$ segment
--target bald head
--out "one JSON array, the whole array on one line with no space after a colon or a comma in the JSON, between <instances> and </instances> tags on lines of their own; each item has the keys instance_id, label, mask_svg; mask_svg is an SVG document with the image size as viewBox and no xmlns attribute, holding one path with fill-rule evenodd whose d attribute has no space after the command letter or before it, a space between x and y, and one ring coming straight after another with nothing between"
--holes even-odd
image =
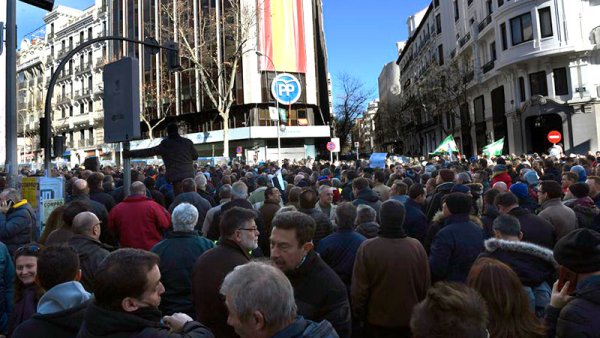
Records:
<instances>
[{"instance_id":1,"label":"bald head","mask_svg":"<svg viewBox=\"0 0 600 338\"><path fill-rule=\"evenodd\" d=\"M492 188L495 190L499 191L501 193L507 192L508 190L508 188L505 182L499 181L495 183Z\"/></svg>"},{"instance_id":2,"label":"bald head","mask_svg":"<svg viewBox=\"0 0 600 338\"><path fill-rule=\"evenodd\" d=\"M78 179L73 183L72 194L75 195L85 195L89 193L89 190L87 181L83 179Z\"/></svg>"},{"instance_id":3,"label":"bald head","mask_svg":"<svg viewBox=\"0 0 600 338\"><path fill-rule=\"evenodd\" d=\"M75 234L86 235L94 238L99 240L100 232L100 222L97 216L91 212L87 211L78 214L74 217L72 225L72 229Z\"/></svg>"},{"instance_id":4,"label":"bald head","mask_svg":"<svg viewBox=\"0 0 600 338\"><path fill-rule=\"evenodd\" d=\"M136 181L131 184L131 194L136 195L145 195L146 193L146 188L143 182Z\"/></svg>"}]
</instances>

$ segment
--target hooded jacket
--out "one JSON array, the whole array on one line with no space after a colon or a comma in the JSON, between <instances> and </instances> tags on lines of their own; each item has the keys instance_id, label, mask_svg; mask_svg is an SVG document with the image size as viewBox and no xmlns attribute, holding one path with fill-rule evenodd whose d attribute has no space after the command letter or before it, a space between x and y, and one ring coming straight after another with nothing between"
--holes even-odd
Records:
<instances>
[{"instance_id":1,"label":"hooded jacket","mask_svg":"<svg viewBox=\"0 0 600 338\"><path fill-rule=\"evenodd\" d=\"M524 286L535 287L546 281L550 284L554 281L558 265L553 257L553 252L548 249L532 243L502 240L502 239L491 238L483 242L486 250L479 257L488 257L496 259L510 266L518 276Z\"/></svg>"},{"instance_id":2,"label":"hooded jacket","mask_svg":"<svg viewBox=\"0 0 600 338\"><path fill-rule=\"evenodd\" d=\"M557 239L555 235L555 228L540 215L536 215L524 208L518 207L509 211L509 215L516 217L519 221L523 235L522 241L536 244L547 248L552 249Z\"/></svg>"},{"instance_id":3,"label":"hooded jacket","mask_svg":"<svg viewBox=\"0 0 600 338\"><path fill-rule=\"evenodd\" d=\"M36 313L28 320L24 322L16 328L12 336L14 338L28 338L32 337L57 338L63 338L76 337L83 320L84 313L92 294L87 292L79 282L72 281L56 285L45 293L40 299Z\"/></svg>"},{"instance_id":4,"label":"hooded jacket","mask_svg":"<svg viewBox=\"0 0 600 338\"><path fill-rule=\"evenodd\" d=\"M373 191L373 190L369 188L365 188L359 192L356 198L352 202L354 206L358 206L362 204L368 205L374 209L379 214L379 209L382 203L379 198L378 194Z\"/></svg>"},{"instance_id":5,"label":"hooded jacket","mask_svg":"<svg viewBox=\"0 0 600 338\"><path fill-rule=\"evenodd\" d=\"M378 235L380 227L378 223L374 222L365 222L367 223L362 223L356 226L356 232L360 233L362 235L367 239L376 237Z\"/></svg>"},{"instance_id":6,"label":"hooded jacket","mask_svg":"<svg viewBox=\"0 0 600 338\"><path fill-rule=\"evenodd\" d=\"M546 325L548 328L548 337L567 338L575 338L600 337L600 321L597 320L600 316L600 276L592 276L579 283L573 295L573 299L567 303L567 305L561 309L555 308L550 305L546 307Z\"/></svg>"},{"instance_id":7,"label":"hooded jacket","mask_svg":"<svg viewBox=\"0 0 600 338\"><path fill-rule=\"evenodd\" d=\"M39 230L37 227L35 220L35 212L27 200L22 200L11 207L6 214L0 212L0 241L6 245L11 255L21 246L32 241L36 241L39 236Z\"/></svg>"},{"instance_id":8,"label":"hooded jacket","mask_svg":"<svg viewBox=\"0 0 600 338\"><path fill-rule=\"evenodd\" d=\"M205 326L195 321L187 322L183 327L181 333L172 333L168 327L162 324L161 319L162 315L160 311L154 308L147 308L135 313L130 313L107 310L91 302L85 315L85 319L77 336L79 338L179 338L207 338L215 336Z\"/></svg>"},{"instance_id":9,"label":"hooded jacket","mask_svg":"<svg viewBox=\"0 0 600 338\"><path fill-rule=\"evenodd\" d=\"M83 235L75 235L69 239L68 244L78 253L82 274L81 283L85 289L92 293L93 290L93 285L94 277L100 263L114 248L102 243L91 237Z\"/></svg>"},{"instance_id":10,"label":"hooded jacket","mask_svg":"<svg viewBox=\"0 0 600 338\"><path fill-rule=\"evenodd\" d=\"M555 234L555 240L557 241L565 235L577 227L577 217L573 210L563 204L560 198L553 198L543 202L541 206L541 210L537 215L547 221L553 226Z\"/></svg>"},{"instance_id":11,"label":"hooded jacket","mask_svg":"<svg viewBox=\"0 0 600 338\"><path fill-rule=\"evenodd\" d=\"M276 333L272 338L335 338L339 337L336 332L328 321L324 320L319 323L307 320L300 316L291 324L282 330Z\"/></svg>"},{"instance_id":12,"label":"hooded jacket","mask_svg":"<svg viewBox=\"0 0 600 338\"><path fill-rule=\"evenodd\" d=\"M600 214L600 209L596 207L595 203L591 197L586 197L573 200L564 203L569 207L572 208L575 213L577 219L578 227L581 228L595 229L595 224L594 218Z\"/></svg>"}]
</instances>

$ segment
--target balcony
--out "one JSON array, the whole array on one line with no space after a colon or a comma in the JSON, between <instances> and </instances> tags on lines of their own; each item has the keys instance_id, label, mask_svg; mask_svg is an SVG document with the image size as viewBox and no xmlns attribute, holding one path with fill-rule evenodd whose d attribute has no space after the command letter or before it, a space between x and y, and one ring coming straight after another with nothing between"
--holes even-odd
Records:
<instances>
[{"instance_id":1,"label":"balcony","mask_svg":"<svg viewBox=\"0 0 600 338\"><path fill-rule=\"evenodd\" d=\"M47 35L47 40L50 41L54 39L54 32L53 34L52 32Z\"/></svg>"},{"instance_id":2,"label":"balcony","mask_svg":"<svg viewBox=\"0 0 600 338\"><path fill-rule=\"evenodd\" d=\"M67 94L58 96L57 101L56 101L58 105L61 105L70 103L71 99L70 95L65 95Z\"/></svg>"},{"instance_id":3,"label":"balcony","mask_svg":"<svg viewBox=\"0 0 600 338\"><path fill-rule=\"evenodd\" d=\"M90 120L89 122L90 115L87 113L82 114L75 115L69 120L75 125L82 125L89 124Z\"/></svg>"},{"instance_id":4,"label":"balcony","mask_svg":"<svg viewBox=\"0 0 600 338\"><path fill-rule=\"evenodd\" d=\"M89 139L80 139L82 140L78 140L78 147L81 148L86 147L90 147L94 145L94 144L93 140Z\"/></svg>"},{"instance_id":5,"label":"balcony","mask_svg":"<svg viewBox=\"0 0 600 338\"><path fill-rule=\"evenodd\" d=\"M94 69L98 69L103 67L107 62L107 58L105 57L100 57L96 59L96 63L95 64Z\"/></svg>"},{"instance_id":6,"label":"balcony","mask_svg":"<svg viewBox=\"0 0 600 338\"><path fill-rule=\"evenodd\" d=\"M481 67L484 74L488 72L493 69L495 64L495 60L492 60L488 62Z\"/></svg>"},{"instance_id":7,"label":"balcony","mask_svg":"<svg viewBox=\"0 0 600 338\"><path fill-rule=\"evenodd\" d=\"M491 15L488 15L486 18L481 21L478 25L478 32L480 32L484 30L492 21L492 19Z\"/></svg>"},{"instance_id":8,"label":"balcony","mask_svg":"<svg viewBox=\"0 0 600 338\"><path fill-rule=\"evenodd\" d=\"M460 39L459 40L459 44L460 48L461 48L470 40L471 36L470 32L468 33Z\"/></svg>"},{"instance_id":9,"label":"balcony","mask_svg":"<svg viewBox=\"0 0 600 338\"><path fill-rule=\"evenodd\" d=\"M84 64L76 67L75 70L75 75L79 75L83 73L87 72L91 70L91 66L90 62L85 62Z\"/></svg>"},{"instance_id":10,"label":"balcony","mask_svg":"<svg viewBox=\"0 0 600 338\"><path fill-rule=\"evenodd\" d=\"M463 84L466 84L470 82L474 79L474 71L469 71L471 72L466 73L464 77L463 78Z\"/></svg>"},{"instance_id":11,"label":"balcony","mask_svg":"<svg viewBox=\"0 0 600 338\"><path fill-rule=\"evenodd\" d=\"M103 37L107 35L107 31L106 30L102 30L98 32L96 36L98 38Z\"/></svg>"},{"instance_id":12,"label":"balcony","mask_svg":"<svg viewBox=\"0 0 600 338\"><path fill-rule=\"evenodd\" d=\"M74 95L74 99L77 100L85 98L90 96L90 91L89 87L84 89L80 91L80 90L75 91Z\"/></svg>"},{"instance_id":13,"label":"balcony","mask_svg":"<svg viewBox=\"0 0 600 338\"><path fill-rule=\"evenodd\" d=\"M70 71L63 71L59 76L57 80L58 81L63 81L71 78L72 72Z\"/></svg>"}]
</instances>

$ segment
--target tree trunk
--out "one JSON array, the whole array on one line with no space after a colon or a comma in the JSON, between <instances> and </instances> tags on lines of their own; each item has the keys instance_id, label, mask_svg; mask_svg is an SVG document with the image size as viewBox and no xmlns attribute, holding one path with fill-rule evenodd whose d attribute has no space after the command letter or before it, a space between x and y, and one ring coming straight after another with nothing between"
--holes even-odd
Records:
<instances>
[{"instance_id":1,"label":"tree trunk","mask_svg":"<svg viewBox=\"0 0 600 338\"><path fill-rule=\"evenodd\" d=\"M223 153L223 157L227 158L228 160L229 156L229 133L228 118L223 118L224 123L223 128L223 148L224 146Z\"/></svg>"}]
</instances>

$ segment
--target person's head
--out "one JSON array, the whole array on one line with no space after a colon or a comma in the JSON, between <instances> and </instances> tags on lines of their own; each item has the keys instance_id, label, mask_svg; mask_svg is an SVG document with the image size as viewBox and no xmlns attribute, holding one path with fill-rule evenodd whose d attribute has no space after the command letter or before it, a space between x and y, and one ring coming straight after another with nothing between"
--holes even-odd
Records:
<instances>
[{"instance_id":1,"label":"person's head","mask_svg":"<svg viewBox=\"0 0 600 338\"><path fill-rule=\"evenodd\" d=\"M490 258L480 258L473 265L467 278L467 285L478 291L485 300L489 314L489 329L491 337L541 336L544 332L543 327L529 308L529 301L522 284L516 273L507 265L497 260Z\"/></svg>"},{"instance_id":2,"label":"person's head","mask_svg":"<svg viewBox=\"0 0 600 338\"><path fill-rule=\"evenodd\" d=\"M472 205L472 198L469 194L458 192L453 192L445 196L443 204L443 212L445 216L455 215L462 214L466 214L470 213Z\"/></svg>"},{"instance_id":3,"label":"person's head","mask_svg":"<svg viewBox=\"0 0 600 338\"><path fill-rule=\"evenodd\" d=\"M65 227L71 230L74 218L79 214L86 211L92 211L91 207L86 203L82 201L73 201L66 205L62 214L62 219L64 227Z\"/></svg>"},{"instance_id":4,"label":"person's head","mask_svg":"<svg viewBox=\"0 0 600 338\"><path fill-rule=\"evenodd\" d=\"M182 181L182 191L185 192L197 192L195 180L191 178L187 178Z\"/></svg>"},{"instance_id":5,"label":"person's head","mask_svg":"<svg viewBox=\"0 0 600 338\"><path fill-rule=\"evenodd\" d=\"M189 232L193 231L197 223L199 215L197 210L195 206L191 204L185 202L178 205L173 211L171 218L173 226L173 230L176 232Z\"/></svg>"},{"instance_id":6,"label":"person's head","mask_svg":"<svg viewBox=\"0 0 600 338\"><path fill-rule=\"evenodd\" d=\"M600 274L600 233L591 229L584 228L574 230L569 233L556 242L553 254L557 263L578 274L578 281L581 281L592 274Z\"/></svg>"},{"instance_id":7,"label":"person's head","mask_svg":"<svg viewBox=\"0 0 600 338\"><path fill-rule=\"evenodd\" d=\"M222 214L219 226L221 238L229 239L237 243L242 249L247 251L256 249L258 246L258 240L259 232L255 220L258 216L256 211L239 207L233 207Z\"/></svg>"},{"instance_id":8,"label":"person's head","mask_svg":"<svg viewBox=\"0 0 600 338\"><path fill-rule=\"evenodd\" d=\"M299 200L301 191L302 193L302 188L298 187L294 187L290 189L288 197L288 201L290 204L299 206Z\"/></svg>"},{"instance_id":9,"label":"person's head","mask_svg":"<svg viewBox=\"0 0 600 338\"><path fill-rule=\"evenodd\" d=\"M393 199L389 199L381 204L379 211L380 228L379 235L383 237L387 237L396 238L405 236L404 223L406 211L404 205L398 201Z\"/></svg>"},{"instance_id":10,"label":"person's head","mask_svg":"<svg viewBox=\"0 0 600 338\"><path fill-rule=\"evenodd\" d=\"M206 191L207 180L206 176L204 174L200 173L195 176L195 184L198 190Z\"/></svg>"},{"instance_id":11,"label":"person's head","mask_svg":"<svg viewBox=\"0 0 600 338\"><path fill-rule=\"evenodd\" d=\"M37 272L37 263L39 254L42 247L37 244L27 244L20 247L15 251L14 256L15 269L17 278L15 278L14 288L15 292L15 303L22 299L22 292L24 287L35 283Z\"/></svg>"},{"instance_id":12,"label":"person's head","mask_svg":"<svg viewBox=\"0 0 600 338\"><path fill-rule=\"evenodd\" d=\"M266 187L268 185L268 181L267 177L263 176L259 176L256 180L257 185L260 187Z\"/></svg>"},{"instance_id":13,"label":"person's head","mask_svg":"<svg viewBox=\"0 0 600 338\"><path fill-rule=\"evenodd\" d=\"M515 208L519 206L518 198L511 192L505 192L497 195L494 201L494 203L498 210L502 214L506 214Z\"/></svg>"},{"instance_id":14,"label":"person's head","mask_svg":"<svg viewBox=\"0 0 600 338\"><path fill-rule=\"evenodd\" d=\"M231 198L234 199L246 199L248 196L248 189L247 185L243 182L242 181L238 181L232 184L231 194Z\"/></svg>"},{"instance_id":15,"label":"person's head","mask_svg":"<svg viewBox=\"0 0 600 338\"><path fill-rule=\"evenodd\" d=\"M337 225L339 229L353 229L355 224L355 220L357 219L357 207L352 204L353 203L345 202L338 205L335 210L335 220Z\"/></svg>"},{"instance_id":16,"label":"person's head","mask_svg":"<svg viewBox=\"0 0 600 338\"><path fill-rule=\"evenodd\" d=\"M251 262L235 267L225 278L219 291L225 298L225 304L229 312L227 322L241 338L269 338L286 327L295 320L297 313L297 308L291 283L282 271L271 265L264 262Z\"/></svg>"},{"instance_id":17,"label":"person's head","mask_svg":"<svg viewBox=\"0 0 600 338\"><path fill-rule=\"evenodd\" d=\"M514 241L520 241L523 235L521 231L520 221L515 217L511 215L503 214L495 218L492 224L493 229L495 237L499 239Z\"/></svg>"},{"instance_id":18,"label":"person's head","mask_svg":"<svg viewBox=\"0 0 600 338\"><path fill-rule=\"evenodd\" d=\"M460 184L467 184L472 182L472 180L470 174L467 172L461 172L457 174L457 183Z\"/></svg>"},{"instance_id":19,"label":"person's head","mask_svg":"<svg viewBox=\"0 0 600 338\"><path fill-rule=\"evenodd\" d=\"M294 211L277 213L272 222L272 230L270 238L271 256L272 260L278 268L285 272L294 270L300 265L304 258L313 247L312 239L314 235L316 224L312 217L300 212Z\"/></svg>"},{"instance_id":20,"label":"person's head","mask_svg":"<svg viewBox=\"0 0 600 338\"><path fill-rule=\"evenodd\" d=\"M426 182L426 190L427 194L429 194L433 193L435 189L437 184L436 182L436 178L429 178Z\"/></svg>"},{"instance_id":21,"label":"person's head","mask_svg":"<svg viewBox=\"0 0 600 338\"><path fill-rule=\"evenodd\" d=\"M325 185L323 185L319 187L319 203L324 206L330 206L333 201L333 196L334 196L332 187Z\"/></svg>"},{"instance_id":22,"label":"person's head","mask_svg":"<svg viewBox=\"0 0 600 338\"><path fill-rule=\"evenodd\" d=\"M454 337L487 338L488 313L485 302L479 293L473 289L463 284L446 282L438 282L427 291L426 298L413 308L410 324L413 338L439 338Z\"/></svg>"},{"instance_id":23,"label":"person's head","mask_svg":"<svg viewBox=\"0 0 600 338\"><path fill-rule=\"evenodd\" d=\"M596 197L600 191L600 177L596 176L588 176L586 182L588 184L590 191L589 195L592 197Z\"/></svg>"},{"instance_id":24,"label":"person's head","mask_svg":"<svg viewBox=\"0 0 600 338\"><path fill-rule=\"evenodd\" d=\"M540 183L538 194L538 199L540 204L545 202L547 200L558 198L562 198L562 193L561 184L560 184L554 180L545 180Z\"/></svg>"},{"instance_id":25,"label":"person's head","mask_svg":"<svg viewBox=\"0 0 600 338\"><path fill-rule=\"evenodd\" d=\"M16 203L21 201L21 196L20 194L16 189L12 188L5 188L0 195L0 200L3 201L11 200L15 203Z\"/></svg>"},{"instance_id":26,"label":"person's head","mask_svg":"<svg viewBox=\"0 0 600 338\"><path fill-rule=\"evenodd\" d=\"M88 178L87 177L87 182L89 187L95 189L102 189L102 183L104 179L104 175L100 172L92 172Z\"/></svg>"},{"instance_id":27,"label":"person's head","mask_svg":"<svg viewBox=\"0 0 600 338\"><path fill-rule=\"evenodd\" d=\"M566 189L571 185L577 182L578 180L578 174L574 172L565 172L562 174L561 183L561 187L562 189Z\"/></svg>"},{"instance_id":28,"label":"person's head","mask_svg":"<svg viewBox=\"0 0 600 338\"><path fill-rule=\"evenodd\" d=\"M108 175L106 176L105 176L102 183L102 187L103 191L108 192L113 191L114 189L114 179L112 176Z\"/></svg>"},{"instance_id":29,"label":"person's head","mask_svg":"<svg viewBox=\"0 0 600 338\"><path fill-rule=\"evenodd\" d=\"M356 199L360 193L360 192L369 188L369 181L366 179L362 177L358 177L352 181L352 188L353 194Z\"/></svg>"},{"instance_id":30,"label":"person's head","mask_svg":"<svg viewBox=\"0 0 600 338\"><path fill-rule=\"evenodd\" d=\"M590 192L590 188L589 188L588 184L579 182L569 186L568 191L573 197L578 199L581 198L588 197Z\"/></svg>"},{"instance_id":31,"label":"person's head","mask_svg":"<svg viewBox=\"0 0 600 338\"><path fill-rule=\"evenodd\" d=\"M570 172L573 173L577 174L578 180L576 181L581 182L585 182L587 178L587 176L585 168L581 165L574 165L574 166L570 168Z\"/></svg>"},{"instance_id":32,"label":"person's head","mask_svg":"<svg viewBox=\"0 0 600 338\"><path fill-rule=\"evenodd\" d=\"M117 250L109 254L100 264L97 269L93 288L96 305L109 310L121 312L133 312L143 308L157 308L161 300L161 295L166 290L160 281L161 275L158 267L160 259L156 254L139 249L126 248Z\"/></svg>"},{"instance_id":33,"label":"person's head","mask_svg":"<svg viewBox=\"0 0 600 338\"><path fill-rule=\"evenodd\" d=\"M265 197L265 201L267 201L275 203L280 203L281 201L281 193L278 188L274 187L269 187L264 191Z\"/></svg>"},{"instance_id":34,"label":"person's head","mask_svg":"<svg viewBox=\"0 0 600 338\"><path fill-rule=\"evenodd\" d=\"M375 171L373 178L375 182L383 184L385 183L385 173L382 171L377 171L376 173Z\"/></svg>"},{"instance_id":35,"label":"person's head","mask_svg":"<svg viewBox=\"0 0 600 338\"><path fill-rule=\"evenodd\" d=\"M229 184L225 184L221 186L219 190L219 200L226 200L231 199L232 193L232 186Z\"/></svg>"},{"instance_id":36,"label":"person's head","mask_svg":"<svg viewBox=\"0 0 600 338\"><path fill-rule=\"evenodd\" d=\"M89 211L85 211L78 214L74 217L72 225L72 229L74 234L82 235L87 236L99 240L101 232L101 223L97 216L93 213Z\"/></svg>"},{"instance_id":37,"label":"person's head","mask_svg":"<svg viewBox=\"0 0 600 338\"><path fill-rule=\"evenodd\" d=\"M178 131L179 129L177 124L175 123L170 123L167 127L167 135L169 136L173 136L178 135Z\"/></svg>"},{"instance_id":38,"label":"person's head","mask_svg":"<svg viewBox=\"0 0 600 338\"><path fill-rule=\"evenodd\" d=\"M357 207L356 208L356 218L354 222L356 226L364 223L375 222L376 222L377 217L377 213L376 212L373 208L368 205L364 204L362 204ZM339 222L336 222L338 225L339 226ZM350 204L352 203L347 203Z\"/></svg>"},{"instance_id":39,"label":"person's head","mask_svg":"<svg viewBox=\"0 0 600 338\"><path fill-rule=\"evenodd\" d=\"M411 186L408 192L408 194L409 198L416 202L418 204L424 204L426 200L426 193L424 188L422 184L416 183Z\"/></svg>"},{"instance_id":40,"label":"person's head","mask_svg":"<svg viewBox=\"0 0 600 338\"><path fill-rule=\"evenodd\" d=\"M310 209L314 208L318 200L317 194L316 191L311 188L304 188L299 197L299 204L300 208L305 209Z\"/></svg>"},{"instance_id":41,"label":"person's head","mask_svg":"<svg viewBox=\"0 0 600 338\"><path fill-rule=\"evenodd\" d=\"M499 181L493 184L492 189L497 190L499 193L503 193L508 191L508 188L505 182L501 181Z\"/></svg>"},{"instance_id":42,"label":"person's head","mask_svg":"<svg viewBox=\"0 0 600 338\"><path fill-rule=\"evenodd\" d=\"M146 187L143 182L136 181L131 184L131 186L130 190L132 195L145 195L146 193Z\"/></svg>"},{"instance_id":43,"label":"person's head","mask_svg":"<svg viewBox=\"0 0 600 338\"><path fill-rule=\"evenodd\" d=\"M407 195L408 189L408 185L405 183L401 181L396 181L392 186L390 190L390 196L400 196Z\"/></svg>"},{"instance_id":44,"label":"person's head","mask_svg":"<svg viewBox=\"0 0 600 338\"><path fill-rule=\"evenodd\" d=\"M454 171L450 169L440 169L437 176L436 181L436 185L449 182L454 182L456 175Z\"/></svg>"},{"instance_id":45,"label":"person's head","mask_svg":"<svg viewBox=\"0 0 600 338\"><path fill-rule=\"evenodd\" d=\"M38 256L36 281L44 290L48 291L56 285L72 281L77 281L81 278L80 262L77 252L69 246L51 246L41 250Z\"/></svg>"},{"instance_id":46,"label":"person's head","mask_svg":"<svg viewBox=\"0 0 600 338\"><path fill-rule=\"evenodd\" d=\"M84 179L78 179L73 183L72 190L72 196L88 195L89 193L89 189L87 181Z\"/></svg>"},{"instance_id":47,"label":"person's head","mask_svg":"<svg viewBox=\"0 0 600 338\"><path fill-rule=\"evenodd\" d=\"M473 183L478 183L483 184L488 179L488 175L486 171L482 170L477 170L473 175Z\"/></svg>"}]
</instances>

